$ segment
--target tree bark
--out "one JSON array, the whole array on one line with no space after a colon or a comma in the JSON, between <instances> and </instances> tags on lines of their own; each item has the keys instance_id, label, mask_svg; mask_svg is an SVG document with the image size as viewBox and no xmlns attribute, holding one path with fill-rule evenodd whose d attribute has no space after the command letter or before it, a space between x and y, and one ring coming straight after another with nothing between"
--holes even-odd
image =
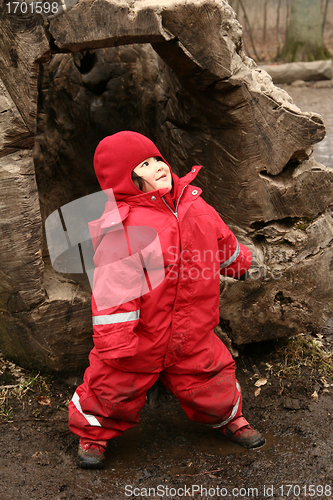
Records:
<instances>
[{"instance_id":1,"label":"tree bark","mask_svg":"<svg viewBox=\"0 0 333 500\"><path fill-rule=\"evenodd\" d=\"M277 51L276 58L278 59L280 55L281 40L280 35L279 29L280 19L280 14L281 0L278 0L277 11L276 25L277 37Z\"/></svg>"},{"instance_id":2,"label":"tree bark","mask_svg":"<svg viewBox=\"0 0 333 500\"><path fill-rule=\"evenodd\" d=\"M324 11L323 15L322 28L322 34L324 35L325 28L327 19L328 8L329 2L331 0L326 0L325 3Z\"/></svg>"},{"instance_id":3,"label":"tree bark","mask_svg":"<svg viewBox=\"0 0 333 500\"><path fill-rule=\"evenodd\" d=\"M263 20L263 34L262 39L263 45L266 41L266 37L267 25L267 5L269 0L264 0Z\"/></svg>"},{"instance_id":4,"label":"tree bark","mask_svg":"<svg viewBox=\"0 0 333 500\"><path fill-rule=\"evenodd\" d=\"M23 365L53 372L74 373L85 368L91 344L90 292L88 281L80 274L57 273L51 266L43 228L44 220L63 205L99 190L92 164L94 149L103 136L125 129L135 130L150 137L181 176L196 163L204 166L196 182L203 188L205 199L216 208L241 240L252 249L255 265L249 280L243 283L227 280L221 284L221 324L236 344L293 334L305 329L322 327L332 312L333 285L328 279L327 269L332 257L333 224L325 211L333 196L333 171L313 161L310 150L325 136L325 127L319 115L300 111L286 93L272 84L271 78L243 54L240 24L225 0L203 1L128 2L124 0L82 0L73 7L41 24L39 16L30 21L33 28L22 38L19 22L8 24L8 19L2 19L12 45L17 47L16 66L5 75L4 62L0 73L4 81L0 103L5 111L1 139L1 180L0 185L2 238L1 242L0 345L5 356ZM2 41L2 61L8 60L11 47ZM32 144L38 109L38 124L32 160ZM14 88L25 95L15 96ZM313 289L311 302L307 290Z\"/></svg>"},{"instance_id":5,"label":"tree bark","mask_svg":"<svg viewBox=\"0 0 333 500\"><path fill-rule=\"evenodd\" d=\"M286 62L303 61L309 61L327 59L330 55L323 42L323 37L321 15L321 0L290 0L290 14L285 43L281 55L282 60Z\"/></svg>"}]
</instances>

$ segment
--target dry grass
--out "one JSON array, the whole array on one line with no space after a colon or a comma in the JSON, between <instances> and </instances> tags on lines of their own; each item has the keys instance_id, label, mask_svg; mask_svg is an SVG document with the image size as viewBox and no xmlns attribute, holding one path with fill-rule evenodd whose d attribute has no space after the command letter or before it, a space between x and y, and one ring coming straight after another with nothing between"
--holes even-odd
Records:
<instances>
[{"instance_id":1,"label":"dry grass","mask_svg":"<svg viewBox=\"0 0 333 500\"><path fill-rule=\"evenodd\" d=\"M9 420L13 420L13 411L10 405L10 400L15 399L20 400L30 391L34 391L34 389L47 389L48 387L45 379L38 374L40 373L34 374L17 366L11 362L3 359L0 351L0 419Z\"/></svg>"},{"instance_id":2,"label":"dry grass","mask_svg":"<svg viewBox=\"0 0 333 500\"><path fill-rule=\"evenodd\" d=\"M279 343L279 345L276 349L279 355L283 356L283 360L280 364L280 376L287 377L301 376L305 368L308 372L310 376L316 372L329 377L333 377L333 354L325 351L322 342L318 340L306 337L303 333L290 339L285 339Z\"/></svg>"}]
</instances>

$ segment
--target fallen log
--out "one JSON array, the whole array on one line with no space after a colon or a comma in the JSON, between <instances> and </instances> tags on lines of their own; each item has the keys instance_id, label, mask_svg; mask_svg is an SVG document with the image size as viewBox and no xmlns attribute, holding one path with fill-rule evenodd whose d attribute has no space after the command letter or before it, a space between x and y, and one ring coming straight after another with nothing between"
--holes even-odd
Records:
<instances>
[{"instance_id":1,"label":"fallen log","mask_svg":"<svg viewBox=\"0 0 333 500\"><path fill-rule=\"evenodd\" d=\"M272 78L274 84L284 83L289 84L298 80L309 81L332 80L332 60L322 60L324 61L300 62L296 62L283 64L263 65L258 66L258 68L267 72Z\"/></svg>"}]
</instances>

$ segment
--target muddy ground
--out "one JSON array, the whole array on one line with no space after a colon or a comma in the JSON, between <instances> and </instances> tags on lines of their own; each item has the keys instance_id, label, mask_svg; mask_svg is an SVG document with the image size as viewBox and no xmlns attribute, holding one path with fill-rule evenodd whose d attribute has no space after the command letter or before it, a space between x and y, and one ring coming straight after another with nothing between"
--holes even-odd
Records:
<instances>
[{"instance_id":1,"label":"muddy ground","mask_svg":"<svg viewBox=\"0 0 333 500\"><path fill-rule=\"evenodd\" d=\"M73 392L72 380L66 381L54 380L22 370L7 362L0 362L0 386L7 386L7 397L1 404L0 432L0 500L58 500L63 499L96 500L162 498L273 498L333 498L333 397L332 360L321 353L333 351L333 322L318 335L311 334L288 341L263 343L242 347L237 358L237 375L243 389L244 413L253 425L264 433L267 443L261 450L247 451L220 438L212 431L188 420L176 399L160 386L157 401L153 398L145 405L139 425L111 442L108 451L106 469L101 471L85 471L76 466L77 437L71 434L67 427L67 406ZM8 386L19 385L16 389Z\"/></svg>"}]
</instances>

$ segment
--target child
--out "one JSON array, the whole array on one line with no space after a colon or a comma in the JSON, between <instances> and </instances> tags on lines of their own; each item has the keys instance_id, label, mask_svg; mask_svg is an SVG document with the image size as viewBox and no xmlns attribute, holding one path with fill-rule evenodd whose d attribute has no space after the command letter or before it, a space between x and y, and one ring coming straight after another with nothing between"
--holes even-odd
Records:
<instances>
[{"instance_id":1,"label":"child","mask_svg":"<svg viewBox=\"0 0 333 500\"><path fill-rule=\"evenodd\" d=\"M219 320L220 274L243 279L251 263L251 252L240 243L212 207L200 197L201 189L190 185L201 167L194 167L184 178L177 178L152 141L136 132L124 131L104 138L97 147L94 158L95 171L101 187L106 193L111 187L117 203L116 211L110 200L102 217L91 225L92 240L95 248L95 267L92 303L94 347L89 356L90 365L85 372L83 384L77 388L69 407L69 426L72 432L80 436L78 463L83 468L104 468L107 442L137 424L144 404L147 391L159 379L176 396L189 418L215 429L219 435L246 448L258 448L266 442L259 432L253 430L242 415L241 391L235 376L235 364L228 350L214 332ZM163 273L161 279L158 261L162 257Z\"/></svg>"}]
</instances>

